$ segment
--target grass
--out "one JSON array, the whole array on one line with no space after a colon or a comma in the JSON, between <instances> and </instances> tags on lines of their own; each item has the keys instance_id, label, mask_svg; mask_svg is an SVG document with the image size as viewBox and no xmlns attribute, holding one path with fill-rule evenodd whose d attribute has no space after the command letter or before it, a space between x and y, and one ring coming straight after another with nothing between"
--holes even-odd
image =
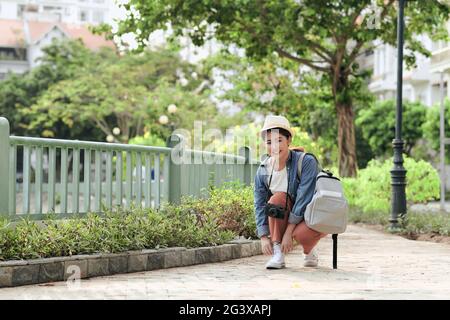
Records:
<instances>
[{"instance_id":1,"label":"grass","mask_svg":"<svg viewBox=\"0 0 450 320\"><path fill-rule=\"evenodd\" d=\"M399 221L400 226L399 233L403 235L409 235L432 234L444 236L450 236L450 215L445 213L428 213L408 212L404 218L400 218ZM389 226L389 214L374 211L368 212L364 212L356 208L351 208L349 215L349 222L356 223L364 223L374 225L381 225L387 229Z\"/></svg>"}]
</instances>

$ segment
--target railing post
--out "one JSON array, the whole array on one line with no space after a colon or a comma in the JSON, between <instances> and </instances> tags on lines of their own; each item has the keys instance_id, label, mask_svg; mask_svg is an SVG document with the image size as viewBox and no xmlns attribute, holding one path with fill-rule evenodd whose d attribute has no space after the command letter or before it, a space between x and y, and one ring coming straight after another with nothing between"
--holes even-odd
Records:
<instances>
[{"instance_id":1,"label":"railing post","mask_svg":"<svg viewBox=\"0 0 450 320\"><path fill-rule=\"evenodd\" d=\"M245 146L239 148L239 155L245 157L244 169L244 173L243 182L248 187L251 183L251 176L252 164L250 164L251 155L251 151L249 147Z\"/></svg>"},{"instance_id":2,"label":"railing post","mask_svg":"<svg viewBox=\"0 0 450 320\"><path fill-rule=\"evenodd\" d=\"M168 199L169 203L174 204L179 204L181 200L182 190L182 175L183 151L184 147L183 142L183 137L177 134L173 134L167 138L166 145L172 149L169 155L169 178Z\"/></svg>"},{"instance_id":3,"label":"railing post","mask_svg":"<svg viewBox=\"0 0 450 320\"><path fill-rule=\"evenodd\" d=\"M8 181L10 166L9 162L10 152L9 150L10 146L10 126L8 121L5 117L0 117L0 175L0 216L4 215L5 216L9 215L9 179Z\"/></svg>"}]
</instances>

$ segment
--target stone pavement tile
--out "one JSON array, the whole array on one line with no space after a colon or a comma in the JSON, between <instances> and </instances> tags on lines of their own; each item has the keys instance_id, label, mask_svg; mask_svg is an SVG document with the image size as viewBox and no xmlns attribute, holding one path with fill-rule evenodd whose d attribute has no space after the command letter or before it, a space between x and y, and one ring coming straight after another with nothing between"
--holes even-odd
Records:
<instances>
[{"instance_id":1,"label":"stone pavement tile","mask_svg":"<svg viewBox=\"0 0 450 320\"><path fill-rule=\"evenodd\" d=\"M302 251L298 245L286 258L287 268L280 270L267 270L263 267L269 257L262 255L216 263L109 276L81 280L76 290L69 288L65 282L57 282L50 286L29 286L0 289L0 299L7 299L13 297L20 299L39 299L45 296L57 296L57 299L269 299L437 299L448 299L450 295L450 246L446 244L414 241L368 229L350 225L346 233L339 236L338 257L338 269L333 271L331 254L332 244L330 235L321 240L318 246L320 263L318 268L304 268Z\"/></svg>"}]
</instances>

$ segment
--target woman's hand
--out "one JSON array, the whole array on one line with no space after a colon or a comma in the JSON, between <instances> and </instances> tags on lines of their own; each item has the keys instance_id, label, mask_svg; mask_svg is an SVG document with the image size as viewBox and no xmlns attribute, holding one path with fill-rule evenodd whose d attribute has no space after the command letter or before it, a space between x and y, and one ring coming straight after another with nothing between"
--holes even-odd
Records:
<instances>
[{"instance_id":1,"label":"woman's hand","mask_svg":"<svg viewBox=\"0 0 450 320\"><path fill-rule=\"evenodd\" d=\"M263 236L262 238L261 236L261 242L262 252L266 255L271 255L273 254L273 250L271 241L267 236Z\"/></svg>"},{"instance_id":2,"label":"woman's hand","mask_svg":"<svg viewBox=\"0 0 450 320\"><path fill-rule=\"evenodd\" d=\"M281 245L281 249L284 254L286 254L291 251L292 251L293 248L292 233L289 232L285 232L283 236Z\"/></svg>"}]
</instances>

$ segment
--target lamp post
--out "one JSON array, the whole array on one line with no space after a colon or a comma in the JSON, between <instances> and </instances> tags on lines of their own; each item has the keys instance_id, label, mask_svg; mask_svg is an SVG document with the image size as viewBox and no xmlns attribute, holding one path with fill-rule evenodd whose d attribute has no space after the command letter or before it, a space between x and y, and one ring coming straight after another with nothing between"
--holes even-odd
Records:
<instances>
[{"instance_id":1,"label":"lamp post","mask_svg":"<svg viewBox=\"0 0 450 320\"><path fill-rule=\"evenodd\" d=\"M394 166L391 171L391 176L392 196L390 225L391 231L395 231L399 227L398 222L398 217L401 217L406 214L406 195L405 191L406 183L406 171L403 165L403 152L404 142L401 138L402 114L402 88L403 66L403 53L404 31L404 9L406 0L398 0L397 34L397 44L398 48L397 61L397 96L396 115L395 138L393 142L394 159L393 160Z\"/></svg>"}]
</instances>

